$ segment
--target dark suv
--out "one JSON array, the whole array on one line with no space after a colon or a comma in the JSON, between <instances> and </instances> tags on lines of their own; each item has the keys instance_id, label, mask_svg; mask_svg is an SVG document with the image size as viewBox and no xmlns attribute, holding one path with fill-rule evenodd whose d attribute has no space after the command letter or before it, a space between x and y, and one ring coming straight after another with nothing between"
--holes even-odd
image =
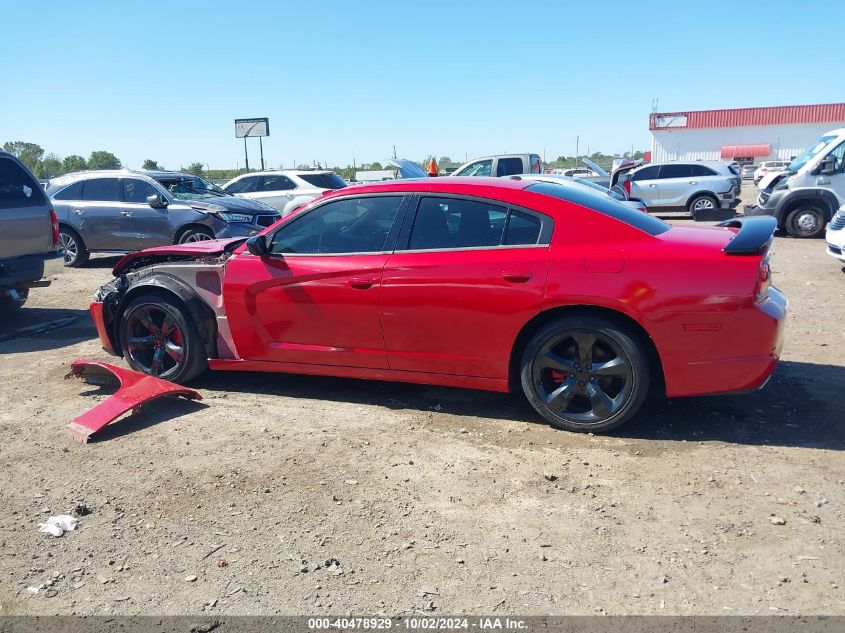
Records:
<instances>
[{"instance_id":1,"label":"dark suv","mask_svg":"<svg viewBox=\"0 0 845 633\"><path fill-rule=\"evenodd\" d=\"M59 223L61 245L66 266L81 266L87 261L91 252L127 252L151 247L213 239L254 235L281 217L276 209L258 201L235 197L200 177L178 172L120 170L79 172L51 180L47 192L53 202Z\"/></svg>"},{"instance_id":2,"label":"dark suv","mask_svg":"<svg viewBox=\"0 0 845 633\"><path fill-rule=\"evenodd\" d=\"M63 259L58 251L59 231L55 213L42 187L27 168L15 157L5 152L0 152L0 313L12 312L25 304L30 288L49 285L50 281L46 278L63 270Z\"/></svg>"}]
</instances>

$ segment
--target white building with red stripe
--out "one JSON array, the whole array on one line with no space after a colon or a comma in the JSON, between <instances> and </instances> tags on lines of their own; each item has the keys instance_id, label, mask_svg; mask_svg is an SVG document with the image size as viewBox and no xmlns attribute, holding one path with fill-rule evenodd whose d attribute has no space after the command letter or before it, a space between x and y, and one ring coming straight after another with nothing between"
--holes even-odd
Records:
<instances>
[{"instance_id":1,"label":"white building with red stripe","mask_svg":"<svg viewBox=\"0 0 845 633\"><path fill-rule=\"evenodd\" d=\"M649 128L653 136L651 162L661 162L679 160L735 160L742 163L791 158L803 152L812 142L831 129L845 127L845 103L828 104L656 113L650 115Z\"/></svg>"}]
</instances>

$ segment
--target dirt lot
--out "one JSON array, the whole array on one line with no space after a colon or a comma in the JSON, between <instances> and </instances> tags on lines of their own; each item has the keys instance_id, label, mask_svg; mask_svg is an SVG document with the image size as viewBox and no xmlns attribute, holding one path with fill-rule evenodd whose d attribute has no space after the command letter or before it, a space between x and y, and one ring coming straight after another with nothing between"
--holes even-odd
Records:
<instances>
[{"instance_id":1,"label":"dirt lot","mask_svg":"<svg viewBox=\"0 0 845 633\"><path fill-rule=\"evenodd\" d=\"M96 258L88 268L68 271L49 288L35 290L18 323L76 315L74 324L44 334L0 343L0 614L217 613L236 614L359 613L631 614L737 614L814 613L845 614L845 459L845 419L839 406L845 391L845 273L824 251L823 242L777 238L774 255L775 282L792 301L783 361L765 390L750 395L650 403L634 421L610 437L559 433L542 423L521 397L419 386L284 375L207 374L194 385L205 395L202 404L164 401L109 428L96 443L81 446L64 431L69 420L105 397L107 391L62 377L75 357L105 359L85 310L95 288L109 278L114 258ZM75 531L56 539L36 530L50 514L68 513L80 502L90 509Z\"/></svg>"}]
</instances>

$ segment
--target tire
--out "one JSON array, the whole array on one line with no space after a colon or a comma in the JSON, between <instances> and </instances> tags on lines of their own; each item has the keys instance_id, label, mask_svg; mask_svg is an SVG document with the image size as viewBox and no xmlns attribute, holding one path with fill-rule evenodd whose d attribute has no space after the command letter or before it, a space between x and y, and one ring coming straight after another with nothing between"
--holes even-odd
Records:
<instances>
[{"instance_id":1,"label":"tire","mask_svg":"<svg viewBox=\"0 0 845 633\"><path fill-rule=\"evenodd\" d=\"M15 312L24 306L28 298L29 290L28 288L18 288L16 290L19 296L17 300L6 294L0 295L0 314L9 314Z\"/></svg>"},{"instance_id":2,"label":"tire","mask_svg":"<svg viewBox=\"0 0 845 633\"><path fill-rule=\"evenodd\" d=\"M207 357L204 345L196 325L181 301L164 293L152 292L134 298L122 312L118 332L119 343L124 357L132 369L180 384L191 380L204 372L207 367Z\"/></svg>"},{"instance_id":3,"label":"tire","mask_svg":"<svg viewBox=\"0 0 845 633\"><path fill-rule=\"evenodd\" d=\"M60 252L64 255L65 267L80 267L85 265L88 261L90 257L90 253L78 233L74 230L65 226L60 226Z\"/></svg>"},{"instance_id":4,"label":"tire","mask_svg":"<svg viewBox=\"0 0 845 633\"><path fill-rule=\"evenodd\" d=\"M180 236L178 240L178 244L182 244L216 239L214 235L209 229L198 227L192 227L185 230Z\"/></svg>"},{"instance_id":5,"label":"tire","mask_svg":"<svg viewBox=\"0 0 845 633\"><path fill-rule=\"evenodd\" d=\"M714 212L720 210L720 205L718 201L714 196L707 194L700 194L691 199L688 205L688 209L693 219L697 220L702 213Z\"/></svg>"},{"instance_id":6,"label":"tire","mask_svg":"<svg viewBox=\"0 0 845 633\"><path fill-rule=\"evenodd\" d=\"M521 361L521 383L526 397L538 413L555 428L576 432L604 432L618 427L635 415L646 397L650 383L649 363L642 345L626 327L603 317L586 315L560 318L536 332L524 350Z\"/></svg>"},{"instance_id":7,"label":"tire","mask_svg":"<svg viewBox=\"0 0 845 633\"><path fill-rule=\"evenodd\" d=\"M788 233L797 238L813 238L820 237L824 231L827 215L820 204L812 202L806 202L789 212L785 223L785 227Z\"/></svg>"}]
</instances>

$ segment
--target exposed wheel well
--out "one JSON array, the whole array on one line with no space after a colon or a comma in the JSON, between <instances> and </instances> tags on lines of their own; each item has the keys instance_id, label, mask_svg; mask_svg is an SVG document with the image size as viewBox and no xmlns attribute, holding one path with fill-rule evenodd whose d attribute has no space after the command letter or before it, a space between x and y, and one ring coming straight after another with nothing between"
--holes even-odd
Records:
<instances>
[{"instance_id":1,"label":"exposed wheel well","mask_svg":"<svg viewBox=\"0 0 845 633\"><path fill-rule=\"evenodd\" d=\"M124 308L139 295L150 294L176 301L178 305L184 307L188 315L194 323L205 345L207 354L211 357L216 355L216 338L217 334L215 317L211 308L189 290L176 286L164 285L142 284L131 288L122 296L115 312L112 327L111 337L114 349L119 352L119 338L117 328Z\"/></svg>"},{"instance_id":2,"label":"exposed wheel well","mask_svg":"<svg viewBox=\"0 0 845 633\"><path fill-rule=\"evenodd\" d=\"M70 231L82 241L84 247L84 241L78 231L71 225L66 222L59 221L59 227L61 232L62 229L66 229Z\"/></svg>"},{"instance_id":3,"label":"exposed wheel well","mask_svg":"<svg viewBox=\"0 0 845 633\"><path fill-rule=\"evenodd\" d=\"M185 233L191 230L198 230L204 232L209 233L214 237L214 232L208 227L204 225L200 224L188 224L179 228L174 237L174 244L178 244L182 237Z\"/></svg>"},{"instance_id":4,"label":"exposed wheel well","mask_svg":"<svg viewBox=\"0 0 845 633\"><path fill-rule=\"evenodd\" d=\"M534 334L548 323L561 317L583 315L600 316L616 322L630 330L642 344L646 352L649 361L653 383L660 389L661 393L665 393L665 382L662 364L655 344L644 328L634 319L616 310L600 306L582 305L573 305L553 308L544 311L537 315L525 324L517 336L511 351L509 367L509 389L514 390L520 388L520 365L523 352Z\"/></svg>"}]
</instances>

